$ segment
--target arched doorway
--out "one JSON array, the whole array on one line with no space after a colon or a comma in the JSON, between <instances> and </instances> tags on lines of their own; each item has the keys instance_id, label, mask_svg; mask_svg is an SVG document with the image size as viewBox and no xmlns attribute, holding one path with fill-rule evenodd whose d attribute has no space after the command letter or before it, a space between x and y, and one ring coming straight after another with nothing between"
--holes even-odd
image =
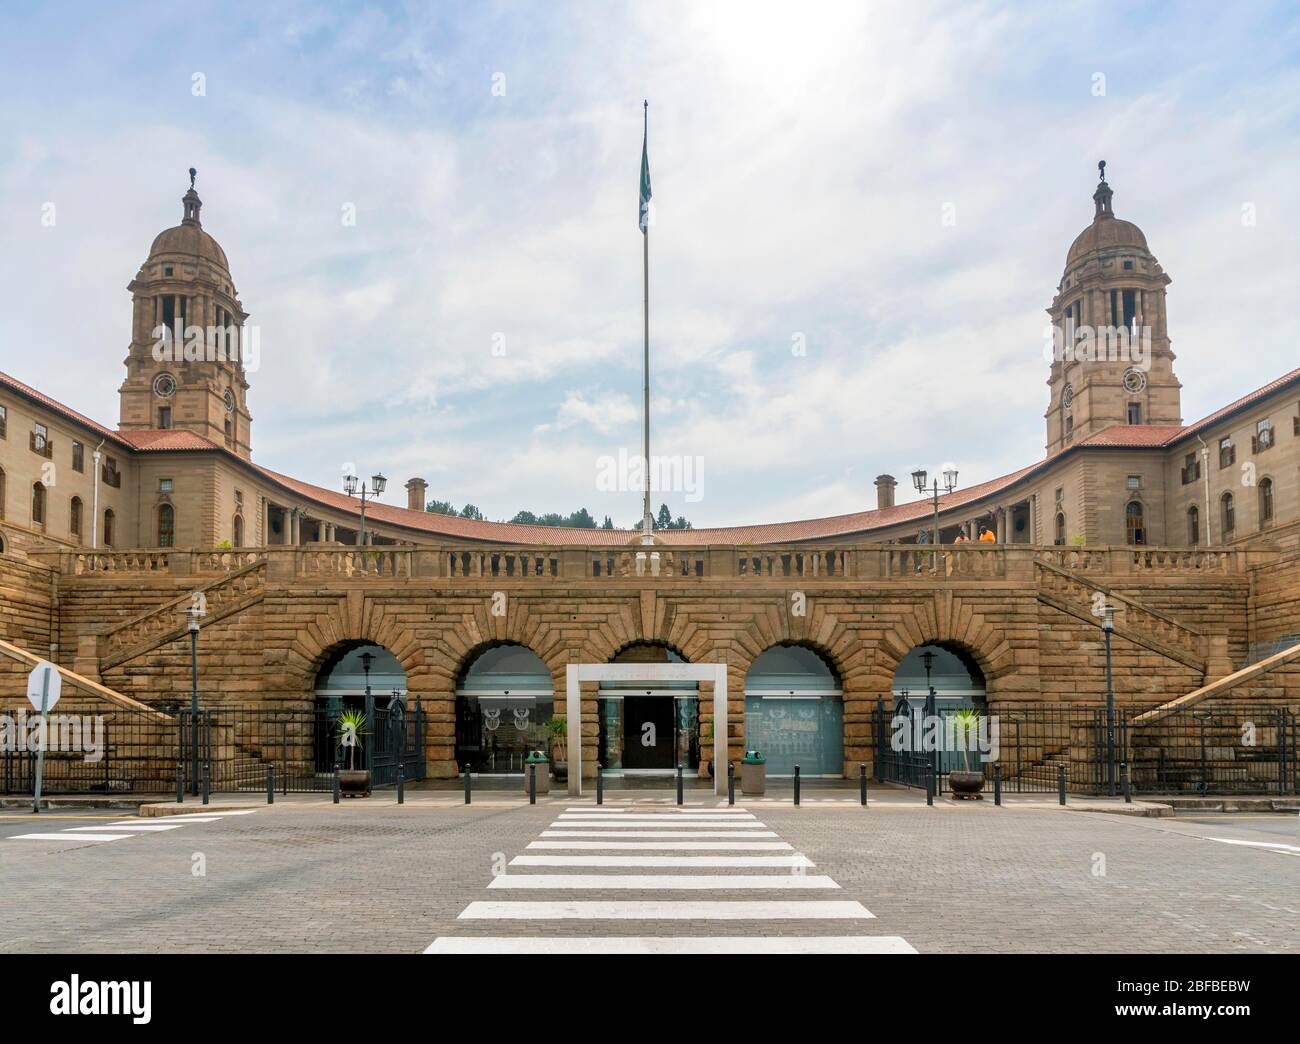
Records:
<instances>
[{"instance_id":1,"label":"arched doorway","mask_svg":"<svg viewBox=\"0 0 1300 1044\"><path fill-rule=\"evenodd\" d=\"M599 720L599 762L603 769L614 774L671 774L679 765L685 769L699 768L700 739L698 682L688 681L627 682L603 681L598 694ZM637 663L654 664L685 663L684 657L669 646L657 643L635 643L622 648L609 662L623 664Z\"/></svg>"},{"instance_id":2,"label":"arched doorway","mask_svg":"<svg viewBox=\"0 0 1300 1044\"><path fill-rule=\"evenodd\" d=\"M371 764L377 757L390 752L390 727L399 726L406 715L407 680L405 671L395 656L383 646L361 640L342 643L329 651L318 672L315 686L316 732L316 759L318 771L332 771L340 754L335 745L337 718L345 710L358 710L366 716L365 740L354 756L354 767L376 767Z\"/></svg>"},{"instance_id":3,"label":"arched doorway","mask_svg":"<svg viewBox=\"0 0 1300 1044\"><path fill-rule=\"evenodd\" d=\"M462 770L483 774L522 774L524 759L530 751L549 748L546 726L553 716L552 675L542 659L524 645L507 643L489 646L471 659L463 671L456 688L456 759Z\"/></svg>"},{"instance_id":4,"label":"arched doorway","mask_svg":"<svg viewBox=\"0 0 1300 1044\"><path fill-rule=\"evenodd\" d=\"M965 767L969 753L950 740L951 731L944 723L956 710L975 709L983 715L987 713L986 681L982 671L974 659L961 647L935 643L928 643L911 649L896 668L892 684L893 710L888 741L894 745L894 753L904 755L920 752L928 730L927 719L933 714L939 723L933 734L943 739L935 753L936 769L941 774Z\"/></svg>"},{"instance_id":5,"label":"arched doorway","mask_svg":"<svg viewBox=\"0 0 1300 1044\"><path fill-rule=\"evenodd\" d=\"M811 648L791 644L772 646L755 659L745 677L745 746L762 752L767 758L767 773L778 776L793 775L794 766L799 765L801 776L842 777L844 764L842 684L832 665Z\"/></svg>"}]
</instances>

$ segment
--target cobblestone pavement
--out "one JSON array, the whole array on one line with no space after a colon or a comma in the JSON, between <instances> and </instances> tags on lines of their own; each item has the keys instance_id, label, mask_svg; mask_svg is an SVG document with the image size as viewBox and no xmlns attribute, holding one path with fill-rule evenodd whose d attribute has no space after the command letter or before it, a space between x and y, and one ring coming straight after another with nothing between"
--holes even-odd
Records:
<instances>
[{"instance_id":1,"label":"cobblestone pavement","mask_svg":"<svg viewBox=\"0 0 1300 1044\"><path fill-rule=\"evenodd\" d=\"M0 816L0 871L6 914L0 922L0 952L113 952L423 952L438 939L714 937L745 940L884 937L898 951L1300 952L1300 852L1300 839L1266 821L1147 819L1041 808L974 805L859 807L846 803L805 807L759 802L747 806L756 818L678 828L658 820L676 812L669 804L637 800L633 811L652 822L604 827L574 821L599 816L590 800L551 799L532 807L504 795L465 806L414 802L286 803L164 831L135 831L121 814L89 818ZM671 904L637 919L551 919L556 907L529 907L547 918L462 919L470 904L595 902ZM763 920L720 918L718 903L847 903L831 921L783 915L807 911L768 905ZM16 833L94 833L101 828L124 839L103 841L20 839ZM493 882L544 874L549 887L509 887ZM764 875L809 877L815 884L765 886ZM704 836L737 849L667 848L666 844L706 842ZM625 876L688 878L666 889ZM609 848L613 833L634 833L616 842L653 845L647 849ZM700 794L687 807L697 813L718 807ZM625 877L619 888L586 877ZM843 916L856 903L875 917ZM717 875L718 887L698 887L707 875ZM557 841L583 848L528 847ZM666 839L665 826L688 837ZM755 841L790 847L751 848ZM565 810L593 808L591 817Z\"/></svg>"}]
</instances>

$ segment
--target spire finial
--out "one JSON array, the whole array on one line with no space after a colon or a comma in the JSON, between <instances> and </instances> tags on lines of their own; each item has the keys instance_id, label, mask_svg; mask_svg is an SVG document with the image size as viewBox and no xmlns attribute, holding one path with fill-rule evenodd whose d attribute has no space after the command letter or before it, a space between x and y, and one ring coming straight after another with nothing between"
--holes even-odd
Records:
<instances>
[{"instance_id":1,"label":"spire finial","mask_svg":"<svg viewBox=\"0 0 1300 1044\"><path fill-rule=\"evenodd\" d=\"M197 172L196 168L192 167L188 171L190 179L190 186L191 190L195 190L195 183Z\"/></svg>"},{"instance_id":2,"label":"spire finial","mask_svg":"<svg viewBox=\"0 0 1300 1044\"><path fill-rule=\"evenodd\" d=\"M200 225L200 211L202 204L195 187L195 182L197 170L191 166L188 171L190 178L190 187L182 198L183 208L183 224L194 225Z\"/></svg>"},{"instance_id":3,"label":"spire finial","mask_svg":"<svg viewBox=\"0 0 1300 1044\"><path fill-rule=\"evenodd\" d=\"M1100 160L1098 166L1100 181L1094 193L1095 213L1094 220L1113 217L1112 203L1113 191L1105 179L1106 160Z\"/></svg>"}]
</instances>

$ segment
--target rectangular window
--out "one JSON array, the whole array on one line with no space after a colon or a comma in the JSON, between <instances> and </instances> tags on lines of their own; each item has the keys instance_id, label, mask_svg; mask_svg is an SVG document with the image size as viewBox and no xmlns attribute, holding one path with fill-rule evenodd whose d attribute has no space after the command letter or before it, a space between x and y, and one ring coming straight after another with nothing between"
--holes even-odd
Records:
<instances>
[{"instance_id":1,"label":"rectangular window","mask_svg":"<svg viewBox=\"0 0 1300 1044\"><path fill-rule=\"evenodd\" d=\"M1199 479L1200 477L1200 464L1196 452L1186 454L1184 466L1181 473L1182 484L1186 485Z\"/></svg>"},{"instance_id":2,"label":"rectangular window","mask_svg":"<svg viewBox=\"0 0 1300 1044\"><path fill-rule=\"evenodd\" d=\"M116 488L120 487L121 481L121 477L118 471L116 459L109 456L104 458L103 464L101 466L101 479L107 485Z\"/></svg>"},{"instance_id":3,"label":"rectangular window","mask_svg":"<svg viewBox=\"0 0 1300 1044\"><path fill-rule=\"evenodd\" d=\"M236 506L242 506L244 502L242 490L234 490L234 498Z\"/></svg>"},{"instance_id":4,"label":"rectangular window","mask_svg":"<svg viewBox=\"0 0 1300 1044\"><path fill-rule=\"evenodd\" d=\"M1219 465L1221 469L1229 467L1233 465L1235 461L1235 447L1230 437L1226 437L1219 440Z\"/></svg>"},{"instance_id":5,"label":"rectangular window","mask_svg":"<svg viewBox=\"0 0 1300 1044\"><path fill-rule=\"evenodd\" d=\"M1132 491L1141 489L1141 477L1138 475L1129 475L1126 482L1127 488Z\"/></svg>"},{"instance_id":6,"label":"rectangular window","mask_svg":"<svg viewBox=\"0 0 1300 1044\"><path fill-rule=\"evenodd\" d=\"M30 436L30 446L31 450L47 458L52 456L52 442L49 436L48 428L44 424L35 423Z\"/></svg>"},{"instance_id":7,"label":"rectangular window","mask_svg":"<svg viewBox=\"0 0 1300 1044\"><path fill-rule=\"evenodd\" d=\"M171 407L159 407L159 429L170 429L172 426L172 412Z\"/></svg>"},{"instance_id":8,"label":"rectangular window","mask_svg":"<svg viewBox=\"0 0 1300 1044\"><path fill-rule=\"evenodd\" d=\"M1123 290L1122 294L1123 316L1123 327L1130 328L1136 320L1137 314L1136 290Z\"/></svg>"},{"instance_id":9,"label":"rectangular window","mask_svg":"<svg viewBox=\"0 0 1300 1044\"><path fill-rule=\"evenodd\" d=\"M170 478L159 478L158 491L161 493L171 493L173 490L173 480Z\"/></svg>"},{"instance_id":10,"label":"rectangular window","mask_svg":"<svg viewBox=\"0 0 1300 1044\"><path fill-rule=\"evenodd\" d=\"M1141 424L1141 403L1131 402L1127 406L1128 424L1137 425Z\"/></svg>"},{"instance_id":11,"label":"rectangular window","mask_svg":"<svg viewBox=\"0 0 1300 1044\"><path fill-rule=\"evenodd\" d=\"M0 405L0 438L7 438L7 409L4 405Z\"/></svg>"},{"instance_id":12,"label":"rectangular window","mask_svg":"<svg viewBox=\"0 0 1300 1044\"><path fill-rule=\"evenodd\" d=\"M75 441L72 444L72 466L73 470L80 473L84 471L84 447L82 443Z\"/></svg>"},{"instance_id":13,"label":"rectangular window","mask_svg":"<svg viewBox=\"0 0 1300 1044\"><path fill-rule=\"evenodd\" d=\"M1261 420L1257 423L1257 429L1252 448L1254 452L1260 452L1269 448L1273 445L1274 440L1270 421L1266 418Z\"/></svg>"}]
</instances>

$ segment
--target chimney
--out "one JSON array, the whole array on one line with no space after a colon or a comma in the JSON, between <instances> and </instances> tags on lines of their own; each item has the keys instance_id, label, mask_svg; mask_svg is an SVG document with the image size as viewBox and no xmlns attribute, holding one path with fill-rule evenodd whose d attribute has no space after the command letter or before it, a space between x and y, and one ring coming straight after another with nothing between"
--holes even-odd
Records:
<instances>
[{"instance_id":1,"label":"chimney","mask_svg":"<svg viewBox=\"0 0 1300 1044\"><path fill-rule=\"evenodd\" d=\"M895 504L895 491L897 483L893 476L886 474L876 477L875 484L877 491L877 509L892 508Z\"/></svg>"},{"instance_id":2,"label":"chimney","mask_svg":"<svg viewBox=\"0 0 1300 1044\"><path fill-rule=\"evenodd\" d=\"M426 500L427 482L421 478L411 478L406 482L405 487L408 493L408 509L415 511L426 511Z\"/></svg>"}]
</instances>

